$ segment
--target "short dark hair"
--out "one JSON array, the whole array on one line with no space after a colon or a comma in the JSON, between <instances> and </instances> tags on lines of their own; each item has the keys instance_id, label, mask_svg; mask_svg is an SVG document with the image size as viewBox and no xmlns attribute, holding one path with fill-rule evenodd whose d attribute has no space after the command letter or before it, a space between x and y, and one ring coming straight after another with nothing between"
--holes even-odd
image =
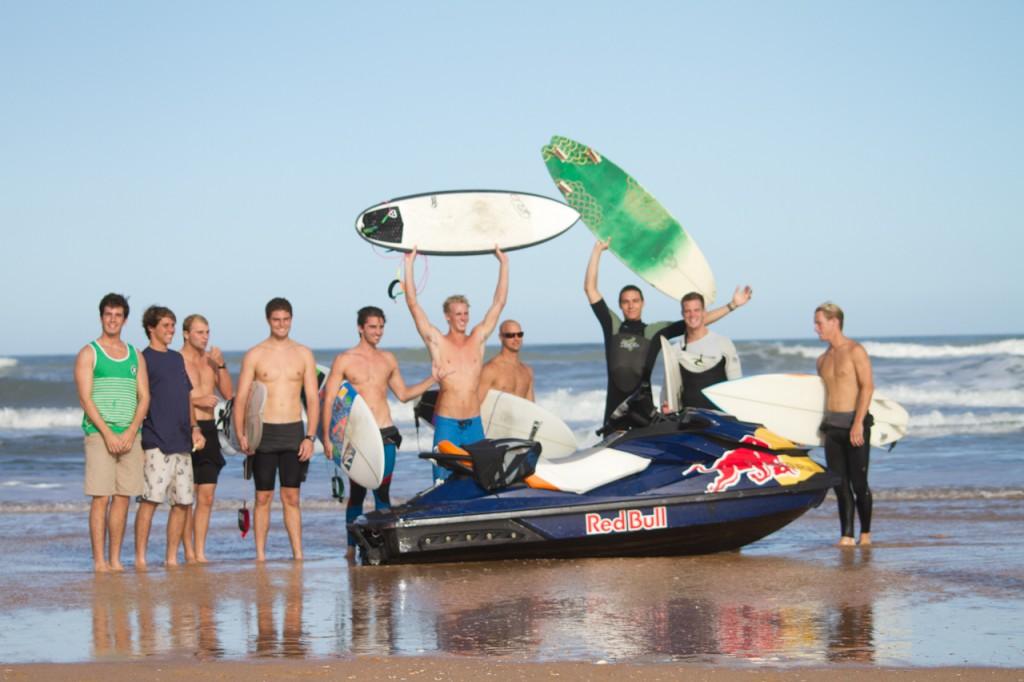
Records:
<instances>
[{"instance_id":1,"label":"short dark hair","mask_svg":"<svg viewBox=\"0 0 1024 682\"><path fill-rule=\"evenodd\" d=\"M147 337L151 339L150 330L155 328L162 319L169 317L176 323L176 317L170 309L159 305L152 305L143 313L142 320L142 324L146 333Z\"/></svg>"},{"instance_id":2,"label":"short dark hair","mask_svg":"<svg viewBox=\"0 0 1024 682\"><path fill-rule=\"evenodd\" d=\"M702 294L694 291L695 292L690 292L683 296L681 300L681 304L685 304L687 301L691 301L696 300L700 301L702 309L706 307L705 300Z\"/></svg>"},{"instance_id":3,"label":"short dark hair","mask_svg":"<svg viewBox=\"0 0 1024 682\"><path fill-rule=\"evenodd\" d=\"M642 291L635 285L626 285L620 290L618 298L620 301L622 297L627 291L636 291L639 295L643 302L644 298Z\"/></svg>"},{"instance_id":4,"label":"short dark hair","mask_svg":"<svg viewBox=\"0 0 1024 682\"><path fill-rule=\"evenodd\" d=\"M113 293L109 293L101 299L99 306L99 311L101 318L105 308L122 308L126 319L129 314L129 305L126 297L121 294Z\"/></svg>"},{"instance_id":5,"label":"short dark hair","mask_svg":"<svg viewBox=\"0 0 1024 682\"><path fill-rule=\"evenodd\" d=\"M274 297L265 305L265 311L266 319L269 319L273 312L280 310L286 311L291 316L293 313L291 304L287 299L280 297Z\"/></svg>"},{"instance_id":6,"label":"short dark hair","mask_svg":"<svg viewBox=\"0 0 1024 682\"><path fill-rule=\"evenodd\" d=\"M379 317L383 323L386 323L385 313L379 308L374 306L366 306L358 310L357 315L357 325L361 327L365 325L367 321L370 317Z\"/></svg>"}]
</instances>

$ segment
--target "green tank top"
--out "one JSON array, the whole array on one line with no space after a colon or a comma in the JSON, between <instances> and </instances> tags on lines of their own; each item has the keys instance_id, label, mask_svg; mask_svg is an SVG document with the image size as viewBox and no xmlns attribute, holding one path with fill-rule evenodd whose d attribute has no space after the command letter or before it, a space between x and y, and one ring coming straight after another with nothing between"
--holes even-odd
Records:
<instances>
[{"instance_id":1,"label":"green tank top","mask_svg":"<svg viewBox=\"0 0 1024 682\"><path fill-rule=\"evenodd\" d=\"M104 421L115 433L121 433L129 427L134 417L138 399L137 392L138 359L135 348L127 343L128 355L120 360L111 359L97 342L93 341L91 345L94 352L93 380L91 397ZM86 434L100 433L87 415L83 415L82 428Z\"/></svg>"}]
</instances>

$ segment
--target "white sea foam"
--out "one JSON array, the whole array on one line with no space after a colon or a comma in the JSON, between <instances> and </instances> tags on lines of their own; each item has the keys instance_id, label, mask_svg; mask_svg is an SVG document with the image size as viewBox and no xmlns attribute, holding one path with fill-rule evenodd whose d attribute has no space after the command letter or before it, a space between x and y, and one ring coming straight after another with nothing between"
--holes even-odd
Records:
<instances>
[{"instance_id":1,"label":"white sea foam","mask_svg":"<svg viewBox=\"0 0 1024 682\"><path fill-rule=\"evenodd\" d=\"M999 341L969 345L930 345L914 343L865 341L863 345L870 356L878 358L899 359L928 359L1007 355L1012 356L1024 356L1024 339L1007 339ZM813 346L776 344L779 354L801 356L807 358L817 358L825 349L825 345Z\"/></svg>"},{"instance_id":2,"label":"white sea foam","mask_svg":"<svg viewBox=\"0 0 1024 682\"><path fill-rule=\"evenodd\" d=\"M68 429L80 426L82 419L82 408L20 408L0 407L0 429L7 430L35 430Z\"/></svg>"},{"instance_id":3,"label":"white sea foam","mask_svg":"<svg viewBox=\"0 0 1024 682\"><path fill-rule=\"evenodd\" d=\"M910 419L909 436L921 436L934 437L958 434L1001 434L1019 432L1024 432L1024 412L1002 412L977 414L973 412L956 413L952 414L934 410L924 414L912 414Z\"/></svg>"},{"instance_id":4,"label":"white sea foam","mask_svg":"<svg viewBox=\"0 0 1024 682\"><path fill-rule=\"evenodd\" d=\"M989 390L966 390L954 388L899 385L879 387L879 391L892 400L908 405L1005 408L1024 407L1024 390L1005 389Z\"/></svg>"},{"instance_id":5,"label":"white sea foam","mask_svg":"<svg viewBox=\"0 0 1024 682\"><path fill-rule=\"evenodd\" d=\"M13 488L17 487L43 490L48 489L62 488L64 485L57 483L33 483L17 480L6 481L0 482L0 487Z\"/></svg>"},{"instance_id":6,"label":"white sea foam","mask_svg":"<svg viewBox=\"0 0 1024 682\"><path fill-rule=\"evenodd\" d=\"M17 359L13 358L0 357L0 369L8 368L16 366L18 363Z\"/></svg>"}]
</instances>

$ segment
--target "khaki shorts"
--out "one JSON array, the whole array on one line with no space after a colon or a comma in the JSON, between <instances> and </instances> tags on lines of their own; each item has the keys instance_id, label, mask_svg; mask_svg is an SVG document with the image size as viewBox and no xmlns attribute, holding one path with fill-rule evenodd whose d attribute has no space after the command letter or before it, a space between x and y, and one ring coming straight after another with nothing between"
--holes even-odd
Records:
<instances>
[{"instance_id":1,"label":"khaki shorts","mask_svg":"<svg viewBox=\"0 0 1024 682\"><path fill-rule=\"evenodd\" d=\"M166 502L172 505L192 505L194 501L194 485L191 452L166 454L155 448L145 450L144 465L144 482L142 500L159 504Z\"/></svg>"},{"instance_id":2,"label":"khaki shorts","mask_svg":"<svg viewBox=\"0 0 1024 682\"><path fill-rule=\"evenodd\" d=\"M143 461L144 457L140 437L136 438L130 450L126 453L119 455L110 455L101 434L87 434L84 439L85 461L84 494L88 496L108 496L112 495L133 496L141 494L143 490Z\"/></svg>"}]
</instances>

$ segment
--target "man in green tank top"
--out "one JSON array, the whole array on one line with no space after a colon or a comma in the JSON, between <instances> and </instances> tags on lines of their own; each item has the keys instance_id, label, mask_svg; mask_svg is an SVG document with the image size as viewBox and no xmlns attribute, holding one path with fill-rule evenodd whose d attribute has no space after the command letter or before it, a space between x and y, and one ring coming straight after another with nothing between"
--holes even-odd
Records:
<instances>
[{"instance_id":1,"label":"man in green tank top","mask_svg":"<svg viewBox=\"0 0 1024 682\"><path fill-rule=\"evenodd\" d=\"M79 399L84 411L82 426L85 434L85 494L92 498L89 523L94 569L99 572L124 570L120 558L130 498L143 492L143 451L138 433L149 406L148 382L145 361L135 348L121 339L121 331L129 313L129 306L124 296L112 293L105 296L99 304L102 331L99 338L83 347L76 357L74 373ZM108 544L108 555L103 549Z\"/></svg>"}]
</instances>

